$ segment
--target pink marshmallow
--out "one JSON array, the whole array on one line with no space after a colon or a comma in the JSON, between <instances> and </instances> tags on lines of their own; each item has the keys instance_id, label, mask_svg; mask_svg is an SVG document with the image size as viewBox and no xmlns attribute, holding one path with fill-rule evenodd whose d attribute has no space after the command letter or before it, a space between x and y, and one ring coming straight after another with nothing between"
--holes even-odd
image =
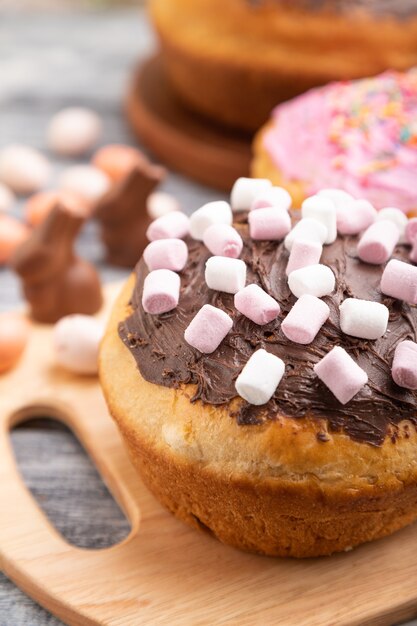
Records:
<instances>
[{"instance_id":1,"label":"pink marshmallow","mask_svg":"<svg viewBox=\"0 0 417 626\"><path fill-rule=\"evenodd\" d=\"M417 238L416 236L412 249L410 253L409 258L411 262L417 264Z\"/></svg>"},{"instance_id":2,"label":"pink marshmallow","mask_svg":"<svg viewBox=\"0 0 417 626\"><path fill-rule=\"evenodd\" d=\"M382 264L388 261L392 254L400 238L400 232L396 225L390 220L380 220L369 226L360 239L357 250L359 258L363 261L372 264Z\"/></svg>"},{"instance_id":3,"label":"pink marshmallow","mask_svg":"<svg viewBox=\"0 0 417 626\"><path fill-rule=\"evenodd\" d=\"M256 195L251 205L251 210L255 210L268 207L281 208L287 211L291 208L292 202L292 198L286 189L274 186L262 190Z\"/></svg>"},{"instance_id":4,"label":"pink marshmallow","mask_svg":"<svg viewBox=\"0 0 417 626\"><path fill-rule=\"evenodd\" d=\"M405 233L405 238L406 242L412 245L414 244L417 239L417 217L413 218L411 218L408 222L406 226Z\"/></svg>"},{"instance_id":5,"label":"pink marshmallow","mask_svg":"<svg viewBox=\"0 0 417 626\"><path fill-rule=\"evenodd\" d=\"M163 239L170 239L174 238L183 239L189 232L189 219L182 211L172 211L153 221L149 226L146 233L147 238L151 241Z\"/></svg>"},{"instance_id":6,"label":"pink marshmallow","mask_svg":"<svg viewBox=\"0 0 417 626\"><path fill-rule=\"evenodd\" d=\"M337 208L337 229L340 234L345 235L355 235L365 230L375 221L377 214L376 210L367 200L357 200Z\"/></svg>"},{"instance_id":7,"label":"pink marshmallow","mask_svg":"<svg viewBox=\"0 0 417 626\"><path fill-rule=\"evenodd\" d=\"M241 237L237 230L230 225L218 223L219 224L214 224L204 231L203 240L205 245L213 255L233 258L237 258L239 257L243 247L243 242Z\"/></svg>"},{"instance_id":8,"label":"pink marshmallow","mask_svg":"<svg viewBox=\"0 0 417 626\"><path fill-rule=\"evenodd\" d=\"M417 390L417 343L407 340L398 344L395 351L392 367L392 377L396 384L402 387L414 390Z\"/></svg>"},{"instance_id":9,"label":"pink marshmallow","mask_svg":"<svg viewBox=\"0 0 417 626\"><path fill-rule=\"evenodd\" d=\"M158 269L149 273L144 280L142 299L142 306L146 312L155 315L161 314L169 311L173 309L178 305L180 288L180 279L177 273L167 269Z\"/></svg>"},{"instance_id":10,"label":"pink marshmallow","mask_svg":"<svg viewBox=\"0 0 417 626\"><path fill-rule=\"evenodd\" d=\"M234 304L237 310L258 325L264 325L275 319L280 314L280 306L272 297L256 284L250 284L234 295Z\"/></svg>"},{"instance_id":11,"label":"pink marshmallow","mask_svg":"<svg viewBox=\"0 0 417 626\"><path fill-rule=\"evenodd\" d=\"M319 241L296 239L292 246L286 270L286 274L289 275L292 271L311 265L319 264L323 248Z\"/></svg>"},{"instance_id":12,"label":"pink marshmallow","mask_svg":"<svg viewBox=\"0 0 417 626\"><path fill-rule=\"evenodd\" d=\"M296 302L281 325L282 331L287 338L296 343L305 345L311 343L314 339L322 326L329 317L330 310L327 304L318 298L308 294L304 294Z\"/></svg>"},{"instance_id":13,"label":"pink marshmallow","mask_svg":"<svg viewBox=\"0 0 417 626\"><path fill-rule=\"evenodd\" d=\"M412 304L417 304L417 267L408 263L393 259L386 266L382 275L380 287L382 292L387 295Z\"/></svg>"},{"instance_id":14,"label":"pink marshmallow","mask_svg":"<svg viewBox=\"0 0 417 626\"><path fill-rule=\"evenodd\" d=\"M336 346L328 353L314 366L314 370L319 378L329 389L341 404L346 404L355 396L368 381L368 377L366 373L349 355L342 347Z\"/></svg>"},{"instance_id":15,"label":"pink marshmallow","mask_svg":"<svg viewBox=\"0 0 417 626\"><path fill-rule=\"evenodd\" d=\"M166 269L174 271L181 271L186 264L188 257L188 248L184 241L180 239L162 239L153 241L145 248L143 255L144 260L149 270Z\"/></svg>"},{"instance_id":16,"label":"pink marshmallow","mask_svg":"<svg viewBox=\"0 0 417 626\"><path fill-rule=\"evenodd\" d=\"M255 210L250 212L248 216L250 237L255 240L282 240L288 234L291 229L291 220L287 211L283 209L273 208L268 207Z\"/></svg>"},{"instance_id":17,"label":"pink marshmallow","mask_svg":"<svg viewBox=\"0 0 417 626\"><path fill-rule=\"evenodd\" d=\"M185 330L184 337L187 343L201 352L208 354L215 351L231 329L233 325L233 320L224 311L206 303L198 312Z\"/></svg>"}]
</instances>

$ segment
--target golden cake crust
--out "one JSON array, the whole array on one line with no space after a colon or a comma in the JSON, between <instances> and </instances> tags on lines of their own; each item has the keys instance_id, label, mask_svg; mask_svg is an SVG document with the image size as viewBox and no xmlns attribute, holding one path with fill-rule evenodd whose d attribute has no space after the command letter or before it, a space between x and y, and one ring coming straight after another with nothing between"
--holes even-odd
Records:
<instances>
[{"instance_id":1,"label":"golden cake crust","mask_svg":"<svg viewBox=\"0 0 417 626\"><path fill-rule=\"evenodd\" d=\"M219 407L190 402L194 389L191 384L175 389L152 384L142 378L132 355L118 336L118 326L130 313L129 303L135 280L133 275L126 284L116 303L102 346L100 358L100 378L110 411L120 429L135 467L156 497L183 521L211 532L221 540L239 548L271 555L303 557L330 554L391 533L417 518L417 436L414 426L406 422L400 423L396 440L388 436L380 447L354 441L343 433L328 433L328 442L319 441L317 435L326 430L326 422L315 418L293 418L280 416L261 425L240 426L230 415L231 406Z\"/></svg>"},{"instance_id":2,"label":"golden cake crust","mask_svg":"<svg viewBox=\"0 0 417 626\"><path fill-rule=\"evenodd\" d=\"M256 130L267 118L271 110L278 102L289 99L313 87L334 80L352 79L376 74L388 68L403 70L417 64L417 18L400 21L385 17L375 20L368 16L359 17L297 10L290 6L279 7L273 2L265 2L265 7L253 9L241 0L150 0L150 12L160 39L164 61L170 78L177 92L190 107L223 123L248 130Z\"/></svg>"}]
</instances>

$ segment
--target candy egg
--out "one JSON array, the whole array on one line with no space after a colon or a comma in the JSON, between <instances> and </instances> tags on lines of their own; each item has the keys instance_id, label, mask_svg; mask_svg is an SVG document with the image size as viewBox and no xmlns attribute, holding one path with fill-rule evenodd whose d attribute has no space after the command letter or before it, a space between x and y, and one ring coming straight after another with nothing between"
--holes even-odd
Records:
<instances>
[{"instance_id":1,"label":"candy egg","mask_svg":"<svg viewBox=\"0 0 417 626\"><path fill-rule=\"evenodd\" d=\"M26 346L30 332L30 325L26 318L22 315L16 313L9 312L0 314L0 374L14 367L21 356Z\"/></svg>"},{"instance_id":2,"label":"candy egg","mask_svg":"<svg viewBox=\"0 0 417 626\"><path fill-rule=\"evenodd\" d=\"M48 161L39 151L27 146L16 144L12 144L0 151L0 180L11 188L15 193L24 195L38 191L47 184L51 171L50 165Z\"/></svg>"},{"instance_id":3,"label":"candy egg","mask_svg":"<svg viewBox=\"0 0 417 626\"><path fill-rule=\"evenodd\" d=\"M100 136L102 128L102 124L98 115L93 111L87 108L77 107L71 107L62 110L52 117L47 132L47 139L50 149L61 155L72 156L76 156L81 155L92 149L97 142Z\"/></svg>"},{"instance_id":4,"label":"candy egg","mask_svg":"<svg viewBox=\"0 0 417 626\"><path fill-rule=\"evenodd\" d=\"M70 191L78 194L88 201L95 201L108 191L110 184L109 178L99 169L93 166L87 165L77 165L69 168L63 172L59 180L59 186L66 191Z\"/></svg>"},{"instance_id":5,"label":"candy egg","mask_svg":"<svg viewBox=\"0 0 417 626\"><path fill-rule=\"evenodd\" d=\"M7 263L18 246L26 240L29 235L29 229L22 223L16 219L7 215L0 215L0 264Z\"/></svg>"},{"instance_id":6,"label":"candy egg","mask_svg":"<svg viewBox=\"0 0 417 626\"><path fill-rule=\"evenodd\" d=\"M95 154L92 160L93 165L101 170L114 182L116 182L124 178L136 164L143 164L146 160L145 156L137 149L128 145L118 144L111 144L99 149Z\"/></svg>"},{"instance_id":7,"label":"candy egg","mask_svg":"<svg viewBox=\"0 0 417 626\"><path fill-rule=\"evenodd\" d=\"M156 219L172 211L182 211L179 203L175 197L169 193L157 191L150 194L147 199L147 210L148 214L152 219Z\"/></svg>"},{"instance_id":8,"label":"candy egg","mask_svg":"<svg viewBox=\"0 0 417 626\"><path fill-rule=\"evenodd\" d=\"M26 221L32 226L36 226L44 221L47 216L54 207L57 202L61 201L70 209L75 213L88 217L91 212L91 207L89 203L78 194L70 191L59 190L40 192L30 197L26 203L25 210Z\"/></svg>"},{"instance_id":9,"label":"candy egg","mask_svg":"<svg viewBox=\"0 0 417 626\"><path fill-rule=\"evenodd\" d=\"M15 196L11 190L7 186L0 182L0 212L5 212L10 210L16 200Z\"/></svg>"},{"instance_id":10,"label":"candy egg","mask_svg":"<svg viewBox=\"0 0 417 626\"><path fill-rule=\"evenodd\" d=\"M70 315L61 319L55 326L53 332L53 339L56 361L58 365L76 374L92 375L97 373L98 367L98 357L99 345L104 332L104 324L93 317L84 315Z\"/></svg>"}]
</instances>

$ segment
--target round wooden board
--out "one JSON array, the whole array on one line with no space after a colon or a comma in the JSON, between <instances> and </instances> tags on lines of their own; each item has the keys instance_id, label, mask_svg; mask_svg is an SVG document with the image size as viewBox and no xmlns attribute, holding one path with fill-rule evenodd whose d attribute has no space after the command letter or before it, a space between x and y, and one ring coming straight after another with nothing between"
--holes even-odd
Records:
<instances>
[{"instance_id":1,"label":"round wooden board","mask_svg":"<svg viewBox=\"0 0 417 626\"><path fill-rule=\"evenodd\" d=\"M127 95L126 108L128 118L136 135L157 157L174 169L204 184L229 192L234 181L241 176L248 176L251 157L251 139L249 135L221 127L185 108L174 92L166 77L161 57L156 56L149 59L136 70Z\"/></svg>"}]
</instances>

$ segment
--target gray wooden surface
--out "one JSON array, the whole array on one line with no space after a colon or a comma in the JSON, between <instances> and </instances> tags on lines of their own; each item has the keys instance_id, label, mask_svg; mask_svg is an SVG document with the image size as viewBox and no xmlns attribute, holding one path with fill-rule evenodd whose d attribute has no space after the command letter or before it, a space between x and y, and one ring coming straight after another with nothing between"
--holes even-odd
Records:
<instances>
[{"instance_id":1,"label":"gray wooden surface","mask_svg":"<svg viewBox=\"0 0 417 626\"><path fill-rule=\"evenodd\" d=\"M37 13L20 12L20 2L0 0L0 145L18 141L43 149L46 124L51 114L69 104L89 105L103 115L105 131L103 142L134 142L122 117L122 99L131 70L139 58L148 54L154 43L143 13L136 9L97 12ZM41 421L18 428L12 435L17 461L26 483L57 528L68 541L83 547L105 547L122 539L128 533L128 524L78 443L66 429L53 422ZM56 626L60 623L19 591L0 573L0 626ZM190 212L204 202L221 197L220 194L172 174L163 186L177 195L186 211ZM127 273L105 265L102 261L102 251L93 225L88 225L80 236L79 249L83 255L96 263L104 281L121 278ZM18 283L10 272L0 268L0 311L21 305ZM68 162L54 159L54 169L56 174Z\"/></svg>"}]
</instances>

